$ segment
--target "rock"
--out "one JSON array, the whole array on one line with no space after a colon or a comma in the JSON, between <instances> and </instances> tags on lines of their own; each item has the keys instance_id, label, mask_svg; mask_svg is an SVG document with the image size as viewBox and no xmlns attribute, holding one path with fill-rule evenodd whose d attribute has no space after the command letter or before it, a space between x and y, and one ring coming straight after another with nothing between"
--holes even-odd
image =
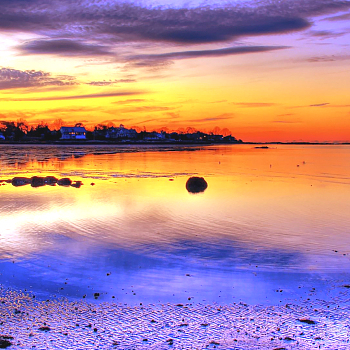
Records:
<instances>
[{"instance_id":1,"label":"rock","mask_svg":"<svg viewBox=\"0 0 350 350\"><path fill-rule=\"evenodd\" d=\"M30 178L22 177L14 177L11 182L13 186L17 187L27 185L31 183L31 179Z\"/></svg>"},{"instance_id":2,"label":"rock","mask_svg":"<svg viewBox=\"0 0 350 350\"><path fill-rule=\"evenodd\" d=\"M11 337L2 337L1 335L0 340L0 348L6 348L12 346L12 343L6 338L9 338L14 339Z\"/></svg>"},{"instance_id":3,"label":"rock","mask_svg":"<svg viewBox=\"0 0 350 350\"><path fill-rule=\"evenodd\" d=\"M51 328L47 326L42 326L44 327L40 327L39 330L45 332L47 332L51 330Z\"/></svg>"},{"instance_id":4,"label":"rock","mask_svg":"<svg viewBox=\"0 0 350 350\"><path fill-rule=\"evenodd\" d=\"M31 186L34 187L41 187L45 185L45 178L36 176L33 176L31 179Z\"/></svg>"},{"instance_id":5,"label":"rock","mask_svg":"<svg viewBox=\"0 0 350 350\"><path fill-rule=\"evenodd\" d=\"M313 325L316 324L316 321L315 321L308 319L302 318L304 319L298 319L298 321L304 323Z\"/></svg>"},{"instance_id":6,"label":"rock","mask_svg":"<svg viewBox=\"0 0 350 350\"><path fill-rule=\"evenodd\" d=\"M186 183L186 188L188 192L193 193L198 193L203 192L207 189L208 185L206 181L203 177L192 177L188 179Z\"/></svg>"},{"instance_id":7,"label":"rock","mask_svg":"<svg viewBox=\"0 0 350 350\"><path fill-rule=\"evenodd\" d=\"M57 184L58 180L56 177L52 176L49 176L45 177L44 181L46 185L53 186L55 186Z\"/></svg>"},{"instance_id":8,"label":"rock","mask_svg":"<svg viewBox=\"0 0 350 350\"><path fill-rule=\"evenodd\" d=\"M63 179L59 179L57 182L58 185L61 186L71 186L72 182L71 179L67 178L61 178Z\"/></svg>"},{"instance_id":9,"label":"rock","mask_svg":"<svg viewBox=\"0 0 350 350\"><path fill-rule=\"evenodd\" d=\"M83 184L82 181L74 181L76 182L71 185L71 186L76 188L80 188Z\"/></svg>"}]
</instances>

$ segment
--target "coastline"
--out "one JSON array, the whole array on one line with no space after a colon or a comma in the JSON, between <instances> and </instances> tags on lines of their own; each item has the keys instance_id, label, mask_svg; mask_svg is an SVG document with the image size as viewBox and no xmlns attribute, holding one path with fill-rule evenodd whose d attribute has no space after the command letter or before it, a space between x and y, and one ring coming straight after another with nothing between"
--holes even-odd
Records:
<instances>
[{"instance_id":1,"label":"coastline","mask_svg":"<svg viewBox=\"0 0 350 350\"><path fill-rule=\"evenodd\" d=\"M27 349L32 347L50 349L82 349L170 349L306 349L348 349L348 320L350 312L347 306L349 299L348 292L330 301L299 301L277 306L248 305L244 303L233 303L228 305L214 304L154 304L133 306L113 303L96 303L81 301L70 301L66 299L48 299L44 301L37 300L33 294L6 289L2 287L0 291L0 309L3 317L0 326L0 340L12 343L11 349Z\"/></svg>"},{"instance_id":2,"label":"coastline","mask_svg":"<svg viewBox=\"0 0 350 350\"><path fill-rule=\"evenodd\" d=\"M350 145L350 142L282 142L277 141L265 142L225 142L187 141L189 140L183 141L104 141L92 140L58 141L39 141L0 141L0 146L3 145L77 145L81 146L88 145L116 145L120 146L127 145L167 145L174 146L178 145L185 146L192 146L190 145L198 146L227 145Z\"/></svg>"}]
</instances>

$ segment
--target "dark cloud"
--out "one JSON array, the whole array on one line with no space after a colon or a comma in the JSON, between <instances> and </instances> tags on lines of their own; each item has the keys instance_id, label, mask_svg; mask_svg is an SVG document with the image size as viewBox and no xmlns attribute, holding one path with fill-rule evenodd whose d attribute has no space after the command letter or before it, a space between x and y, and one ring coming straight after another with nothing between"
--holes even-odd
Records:
<instances>
[{"instance_id":1,"label":"dark cloud","mask_svg":"<svg viewBox=\"0 0 350 350\"><path fill-rule=\"evenodd\" d=\"M45 101L66 100L83 99L100 98L109 97L128 96L137 95L142 93L144 92L132 91L122 91L120 92L101 93L91 94L81 95L59 96L55 96L36 98L18 98L10 99L4 98L0 99L0 100L13 101Z\"/></svg>"},{"instance_id":2,"label":"dark cloud","mask_svg":"<svg viewBox=\"0 0 350 350\"><path fill-rule=\"evenodd\" d=\"M263 52L284 49L289 48L286 46L235 46L237 47L232 47L220 49L208 50L185 51L175 52L157 54L153 54L135 55L128 58L132 61L141 62L141 64L145 66L148 64L152 66L159 61L163 61L179 59L197 58L204 57L216 57L241 54Z\"/></svg>"},{"instance_id":3,"label":"dark cloud","mask_svg":"<svg viewBox=\"0 0 350 350\"><path fill-rule=\"evenodd\" d=\"M50 73L41 71L29 70L24 71L8 68L0 68L0 90L19 88L45 87L50 86L69 86L78 84L74 77L69 76L65 75L53 77Z\"/></svg>"},{"instance_id":4,"label":"dark cloud","mask_svg":"<svg viewBox=\"0 0 350 350\"><path fill-rule=\"evenodd\" d=\"M96 86L108 86L120 83L132 83L137 81L134 79L118 79L120 80L108 81L94 81L86 83L89 85Z\"/></svg>"},{"instance_id":5,"label":"dark cloud","mask_svg":"<svg viewBox=\"0 0 350 350\"><path fill-rule=\"evenodd\" d=\"M306 19L291 15L282 16L278 14L256 14L247 8L242 11L240 8L233 6L224 8L208 8L208 7L192 9L148 9L135 7L129 10L134 15L125 16L124 20L120 20L105 26L102 30L105 34L121 35L127 38L131 41L160 41L176 43L189 44L210 43L228 41L240 36L282 33L304 29L311 25ZM126 23L125 18L129 19Z\"/></svg>"},{"instance_id":6,"label":"dark cloud","mask_svg":"<svg viewBox=\"0 0 350 350\"><path fill-rule=\"evenodd\" d=\"M318 104L312 104L308 106L310 107L322 107L330 105L330 103L320 103Z\"/></svg>"},{"instance_id":7,"label":"dark cloud","mask_svg":"<svg viewBox=\"0 0 350 350\"><path fill-rule=\"evenodd\" d=\"M277 34L303 30L311 26L311 17L328 14L346 10L350 8L350 0L286 0L276 1L263 0L258 2L238 3L234 2L230 5L220 6L199 6L195 8L148 7L139 5L138 3L97 0L93 1L53 0L1 0L0 31L16 31L34 33L50 39L46 40L35 40L24 43L21 47L22 52L29 54L45 54L93 56L109 55L115 49L115 45L134 42L161 42L183 44L215 43L229 41L246 36Z\"/></svg>"},{"instance_id":8,"label":"dark cloud","mask_svg":"<svg viewBox=\"0 0 350 350\"><path fill-rule=\"evenodd\" d=\"M53 54L67 56L102 56L111 55L111 52L105 46L88 44L78 41L74 40L62 39L56 39L52 40L35 40L25 43L18 47L22 53L27 54Z\"/></svg>"}]
</instances>

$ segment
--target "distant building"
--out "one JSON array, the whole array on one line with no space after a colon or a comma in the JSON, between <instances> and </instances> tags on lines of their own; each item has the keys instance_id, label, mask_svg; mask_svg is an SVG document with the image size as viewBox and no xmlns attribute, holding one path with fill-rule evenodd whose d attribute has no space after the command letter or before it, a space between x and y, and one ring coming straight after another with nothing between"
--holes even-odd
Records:
<instances>
[{"instance_id":1,"label":"distant building","mask_svg":"<svg viewBox=\"0 0 350 350\"><path fill-rule=\"evenodd\" d=\"M136 130L132 129L128 129L123 126L125 125L120 124L120 126L116 128L114 127L109 128L106 133L106 138L111 139L135 139L137 138L137 134Z\"/></svg>"},{"instance_id":2,"label":"distant building","mask_svg":"<svg viewBox=\"0 0 350 350\"><path fill-rule=\"evenodd\" d=\"M145 141L160 141L165 140L166 133L165 132L161 132L159 133L154 131L154 132L147 133L147 136L145 137L144 138Z\"/></svg>"},{"instance_id":3,"label":"distant building","mask_svg":"<svg viewBox=\"0 0 350 350\"><path fill-rule=\"evenodd\" d=\"M61 139L64 140L86 140L86 131L85 127L78 126L80 127L74 126L76 127L61 127L61 129L60 130L62 135Z\"/></svg>"},{"instance_id":4,"label":"distant building","mask_svg":"<svg viewBox=\"0 0 350 350\"><path fill-rule=\"evenodd\" d=\"M3 140L5 140L5 136L1 133L0 134L0 141Z\"/></svg>"}]
</instances>

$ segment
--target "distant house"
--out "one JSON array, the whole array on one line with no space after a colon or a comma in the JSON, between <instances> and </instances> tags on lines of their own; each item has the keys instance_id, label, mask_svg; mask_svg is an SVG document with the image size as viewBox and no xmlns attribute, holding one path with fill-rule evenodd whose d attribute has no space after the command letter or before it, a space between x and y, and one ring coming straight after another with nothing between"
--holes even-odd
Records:
<instances>
[{"instance_id":1,"label":"distant house","mask_svg":"<svg viewBox=\"0 0 350 350\"><path fill-rule=\"evenodd\" d=\"M116 128L114 127L109 128L106 133L106 138L111 139L133 139L137 138L137 134L136 130L132 129L128 129L123 126L125 125L120 124L120 126Z\"/></svg>"},{"instance_id":2,"label":"distant house","mask_svg":"<svg viewBox=\"0 0 350 350\"><path fill-rule=\"evenodd\" d=\"M3 140L5 140L5 136L1 133L0 134L0 141Z\"/></svg>"},{"instance_id":3,"label":"distant house","mask_svg":"<svg viewBox=\"0 0 350 350\"><path fill-rule=\"evenodd\" d=\"M147 133L147 136L145 137L144 138L145 141L160 141L165 140L166 133L164 132L160 132L160 133L153 131L155 132L151 132Z\"/></svg>"},{"instance_id":4,"label":"distant house","mask_svg":"<svg viewBox=\"0 0 350 350\"><path fill-rule=\"evenodd\" d=\"M73 127L61 127L61 129L60 130L62 135L61 139L64 140L86 140L86 131L85 127L77 126Z\"/></svg>"}]
</instances>

